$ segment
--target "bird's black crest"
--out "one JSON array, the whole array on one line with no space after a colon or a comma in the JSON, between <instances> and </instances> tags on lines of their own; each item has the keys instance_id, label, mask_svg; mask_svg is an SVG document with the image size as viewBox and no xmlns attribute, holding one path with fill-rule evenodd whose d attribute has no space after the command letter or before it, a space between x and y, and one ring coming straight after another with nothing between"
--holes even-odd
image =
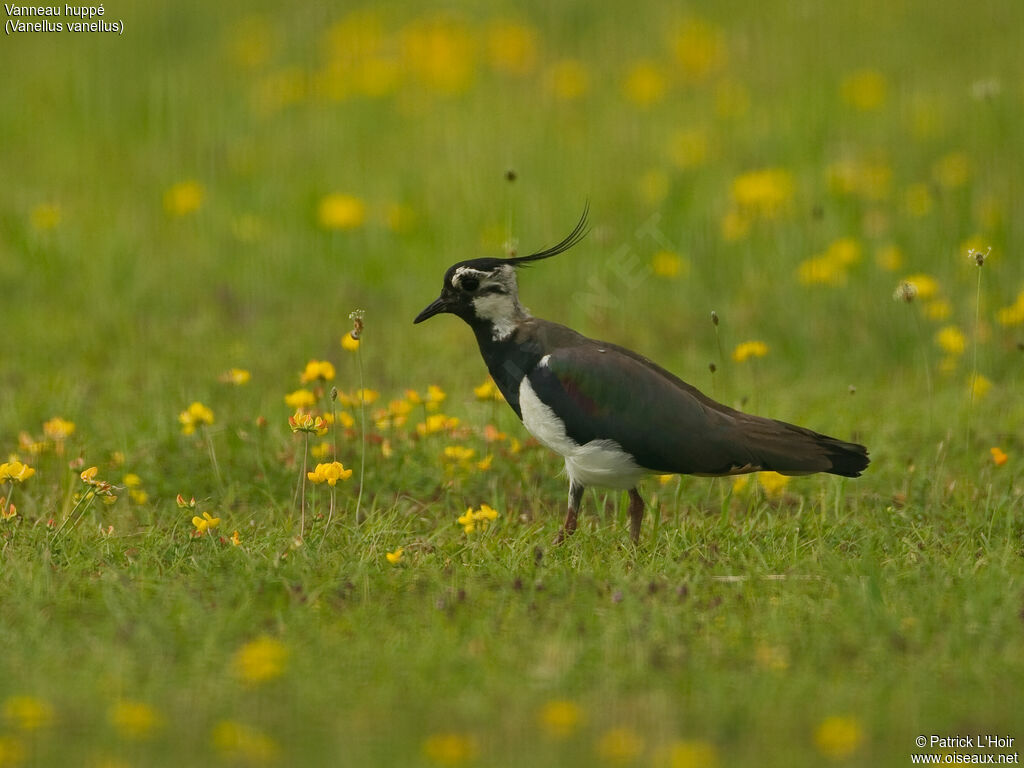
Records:
<instances>
[{"instance_id":1,"label":"bird's black crest","mask_svg":"<svg viewBox=\"0 0 1024 768\"><path fill-rule=\"evenodd\" d=\"M499 262L517 267L528 263L548 258L566 251L580 242L589 232L587 225L589 209L589 200L585 206L580 218L572 231L559 243L544 250L524 256L503 259Z\"/></svg>"}]
</instances>

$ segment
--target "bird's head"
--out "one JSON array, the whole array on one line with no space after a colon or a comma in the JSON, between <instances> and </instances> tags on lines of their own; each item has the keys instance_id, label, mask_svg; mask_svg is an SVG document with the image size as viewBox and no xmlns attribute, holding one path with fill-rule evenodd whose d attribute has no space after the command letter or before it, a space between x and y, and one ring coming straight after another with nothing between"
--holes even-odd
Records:
<instances>
[{"instance_id":1,"label":"bird's head","mask_svg":"<svg viewBox=\"0 0 1024 768\"><path fill-rule=\"evenodd\" d=\"M440 296L415 317L414 323L419 323L441 313L456 314L472 326L487 324L492 325L495 338L503 338L526 313L519 303L516 269L529 263L550 257L569 249L586 235L587 208L571 233L558 244L542 251L525 256L505 258L478 258L460 262L447 269Z\"/></svg>"}]
</instances>

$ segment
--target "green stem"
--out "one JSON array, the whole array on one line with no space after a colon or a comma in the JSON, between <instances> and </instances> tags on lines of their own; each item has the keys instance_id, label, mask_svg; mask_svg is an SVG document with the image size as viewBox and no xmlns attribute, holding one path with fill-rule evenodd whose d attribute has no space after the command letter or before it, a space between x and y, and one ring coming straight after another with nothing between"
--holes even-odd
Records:
<instances>
[{"instance_id":1,"label":"green stem","mask_svg":"<svg viewBox=\"0 0 1024 768\"><path fill-rule=\"evenodd\" d=\"M973 350L972 371L969 386L970 391L966 427L966 450L970 452L973 405L975 397L975 387L977 378L978 342L980 318L981 284L982 279L981 266L977 266L978 272L973 340Z\"/></svg>"},{"instance_id":2,"label":"green stem","mask_svg":"<svg viewBox=\"0 0 1024 768\"><path fill-rule=\"evenodd\" d=\"M300 515L300 539L304 539L305 500L305 491L307 468L308 449L309 437L309 432L304 432L304 450L302 471L300 476L301 492Z\"/></svg>"},{"instance_id":3,"label":"green stem","mask_svg":"<svg viewBox=\"0 0 1024 768\"><path fill-rule=\"evenodd\" d=\"M223 494L224 490L224 486L210 433L206 424L201 424L204 440L206 442L211 462L213 466L219 490Z\"/></svg>"},{"instance_id":4,"label":"green stem","mask_svg":"<svg viewBox=\"0 0 1024 768\"><path fill-rule=\"evenodd\" d=\"M365 394L364 375L362 357L362 343L356 351L359 375L359 388L361 445L359 487L355 512L355 519L357 524L359 523L364 484L366 449L366 433Z\"/></svg>"},{"instance_id":5,"label":"green stem","mask_svg":"<svg viewBox=\"0 0 1024 768\"><path fill-rule=\"evenodd\" d=\"M924 366L928 399L927 406L926 434L930 434L932 422L932 413L933 387L930 367L930 363L927 350L927 341L925 337L918 311L913 307L911 307L911 312L914 318L915 327L917 332Z\"/></svg>"},{"instance_id":6,"label":"green stem","mask_svg":"<svg viewBox=\"0 0 1024 768\"><path fill-rule=\"evenodd\" d=\"M95 499L96 495L94 490L90 489L84 494L83 494L59 527L51 537L51 543L55 541L71 520L75 517L75 513L84 502L88 501L76 520L72 528L76 527L77 523L89 508Z\"/></svg>"}]
</instances>

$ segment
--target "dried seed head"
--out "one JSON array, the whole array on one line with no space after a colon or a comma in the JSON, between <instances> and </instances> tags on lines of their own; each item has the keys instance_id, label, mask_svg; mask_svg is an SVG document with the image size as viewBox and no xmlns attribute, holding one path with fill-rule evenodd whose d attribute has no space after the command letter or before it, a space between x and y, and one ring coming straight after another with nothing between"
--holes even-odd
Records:
<instances>
[{"instance_id":1,"label":"dried seed head","mask_svg":"<svg viewBox=\"0 0 1024 768\"><path fill-rule=\"evenodd\" d=\"M913 283L904 281L898 285L893 295L894 300L910 303L915 299L918 294L918 287Z\"/></svg>"},{"instance_id":2,"label":"dried seed head","mask_svg":"<svg viewBox=\"0 0 1024 768\"><path fill-rule=\"evenodd\" d=\"M332 386L330 392L330 397L332 402L337 401L338 397L338 390L336 386Z\"/></svg>"},{"instance_id":3,"label":"dried seed head","mask_svg":"<svg viewBox=\"0 0 1024 768\"><path fill-rule=\"evenodd\" d=\"M505 180L511 183L517 180L517 172L513 169L508 169L505 173Z\"/></svg>"},{"instance_id":4,"label":"dried seed head","mask_svg":"<svg viewBox=\"0 0 1024 768\"><path fill-rule=\"evenodd\" d=\"M360 339L364 326L363 320L365 313L362 309L357 309L350 313L349 317L353 324L353 329L350 333L351 337L356 340Z\"/></svg>"},{"instance_id":5,"label":"dried seed head","mask_svg":"<svg viewBox=\"0 0 1024 768\"><path fill-rule=\"evenodd\" d=\"M855 395L857 390L855 385L850 384L848 389L850 396Z\"/></svg>"},{"instance_id":6,"label":"dried seed head","mask_svg":"<svg viewBox=\"0 0 1024 768\"><path fill-rule=\"evenodd\" d=\"M983 266L991 251L991 247L990 245L984 253L979 250L976 250L972 248L968 249L967 259L979 267Z\"/></svg>"},{"instance_id":7,"label":"dried seed head","mask_svg":"<svg viewBox=\"0 0 1024 768\"><path fill-rule=\"evenodd\" d=\"M719 324L719 318L716 311L712 310L711 313L711 320L713 324L713 325L718 326Z\"/></svg>"},{"instance_id":8,"label":"dried seed head","mask_svg":"<svg viewBox=\"0 0 1024 768\"><path fill-rule=\"evenodd\" d=\"M712 362L713 363L709 363L709 370L712 375L716 372L717 368L716 364Z\"/></svg>"}]
</instances>

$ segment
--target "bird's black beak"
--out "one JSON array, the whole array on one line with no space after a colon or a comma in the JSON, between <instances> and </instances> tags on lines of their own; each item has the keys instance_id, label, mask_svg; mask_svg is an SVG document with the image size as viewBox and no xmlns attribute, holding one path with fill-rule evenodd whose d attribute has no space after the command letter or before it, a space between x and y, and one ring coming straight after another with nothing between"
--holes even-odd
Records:
<instances>
[{"instance_id":1,"label":"bird's black beak","mask_svg":"<svg viewBox=\"0 0 1024 768\"><path fill-rule=\"evenodd\" d=\"M449 299L442 294L433 302L417 315L414 321L414 325L422 322L438 314L450 311L451 304Z\"/></svg>"}]
</instances>

